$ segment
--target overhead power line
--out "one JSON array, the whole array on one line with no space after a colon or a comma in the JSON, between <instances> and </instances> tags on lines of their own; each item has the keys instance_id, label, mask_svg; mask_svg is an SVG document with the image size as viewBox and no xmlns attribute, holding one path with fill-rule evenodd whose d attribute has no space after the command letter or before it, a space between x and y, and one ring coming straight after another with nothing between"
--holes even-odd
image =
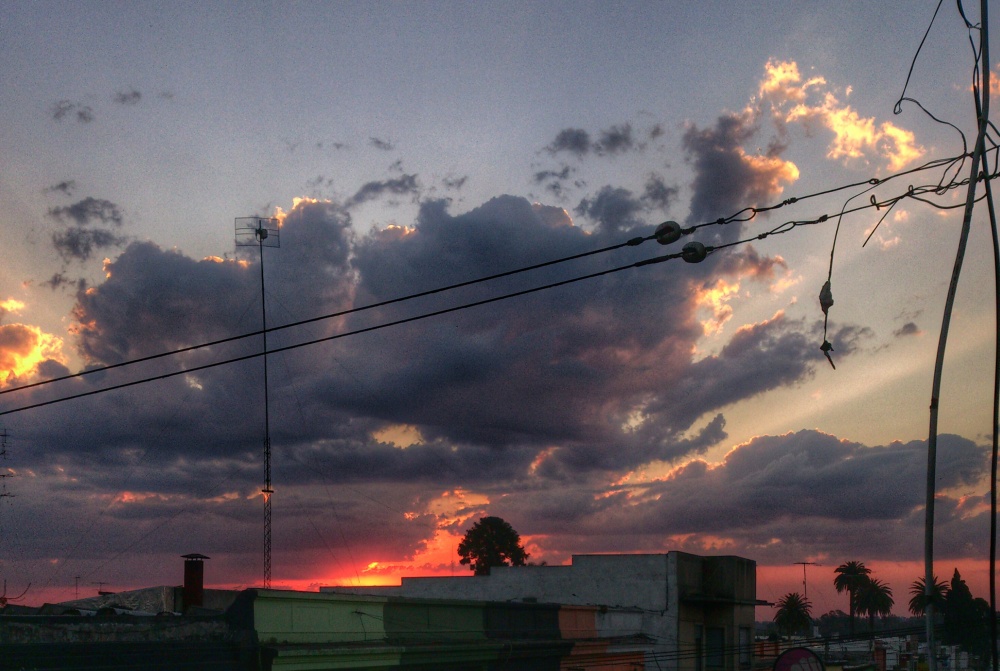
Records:
<instances>
[{"instance_id":1,"label":"overhead power line","mask_svg":"<svg viewBox=\"0 0 1000 671\"><path fill-rule=\"evenodd\" d=\"M969 179L942 184L908 187L905 192L880 201L872 197L867 204L848 209L842 209L835 215L824 214L814 218L786 221L767 231L732 242L709 246L695 242L689 243L679 252L654 257L600 271L434 311L268 350L269 355L396 326L547 290L631 269L678 259L697 262L718 251L789 232L799 227L819 224L851 214L874 208L880 210L908 198L928 202L923 196L930 193L938 194L967 185ZM291 323L131 360L1 391L6 394L113 369L175 355L270 332L291 328L406 301L558 264L630 246L636 246L658 237L655 233L648 236L640 236L615 245L488 276ZM265 356L263 351L249 354L139 379L0 411L2 416L200 371ZM748 207L729 217L684 228L674 225L672 241L707 226L750 221L759 213L779 208L815 196L811 194L804 197L787 199L773 206L758 208ZM900 174L940 167L964 160L964 155L945 160L936 161ZM873 179L855 183L851 186L882 184L899 175L880 180ZM847 187L838 187L820 193L831 193ZM930 203L936 207L947 208L952 206ZM988 178L1000 176L993 172Z\"/></svg>"}]
</instances>

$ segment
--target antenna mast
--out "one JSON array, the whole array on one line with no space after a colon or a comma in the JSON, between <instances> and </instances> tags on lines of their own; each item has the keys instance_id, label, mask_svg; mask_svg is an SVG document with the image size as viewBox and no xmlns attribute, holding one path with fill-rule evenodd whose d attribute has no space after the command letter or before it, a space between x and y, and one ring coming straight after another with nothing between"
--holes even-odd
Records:
<instances>
[{"instance_id":1,"label":"antenna mast","mask_svg":"<svg viewBox=\"0 0 1000 671\"><path fill-rule=\"evenodd\" d=\"M13 498L15 495L8 492L6 486L6 478L13 477L14 473L11 472L10 469L5 467L4 472L0 472L0 495L0 499L5 498ZM8 435L6 428L0 428L0 461L6 461L7 457Z\"/></svg>"},{"instance_id":2,"label":"antenna mast","mask_svg":"<svg viewBox=\"0 0 1000 671\"><path fill-rule=\"evenodd\" d=\"M259 251L263 348L264 393L265 418L264 445L264 465L265 477L262 491L264 503L264 568L263 587L268 590L271 585L271 542L272 532L271 499L273 492L271 478L271 448L269 430L269 417L266 308L264 285L263 247L280 247L280 234L279 221L275 218L251 217L243 217L235 219L236 246L257 246Z\"/></svg>"},{"instance_id":3,"label":"antenna mast","mask_svg":"<svg viewBox=\"0 0 1000 671\"><path fill-rule=\"evenodd\" d=\"M800 561L792 563L796 565L801 565L803 569L803 598L808 599L807 584L806 567L811 565L814 566L819 566L819 564L815 562Z\"/></svg>"}]
</instances>

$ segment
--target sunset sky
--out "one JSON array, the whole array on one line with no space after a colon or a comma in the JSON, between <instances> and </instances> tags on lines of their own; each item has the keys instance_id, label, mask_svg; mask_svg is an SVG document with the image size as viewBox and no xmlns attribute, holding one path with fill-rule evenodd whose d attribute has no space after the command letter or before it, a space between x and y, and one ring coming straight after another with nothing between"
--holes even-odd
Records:
<instances>
[{"instance_id":1,"label":"sunset sky","mask_svg":"<svg viewBox=\"0 0 1000 671\"><path fill-rule=\"evenodd\" d=\"M904 613L909 583L922 572L926 440L934 355L962 217L963 187L901 200L891 208L862 207L969 176L969 161L879 179L962 155L975 132L970 34L953 4L944 3L912 70L900 114L893 113L936 3L456 2L25 3L0 0L0 158L0 426L8 435L0 504L0 579L31 604L142 586L180 583L182 554L207 554L206 580L214 587L249 587L262 581L264 397L261 357L30 409L26 406L260 352L259 336L25 390L13 387L261 329L258 250L234 246L234 218L260 214L281 221L280 248L263 249L268 326L279 326L627 242L669 219L696 230L667 248L651 241L506 278L270 333L268 349L283 348L676 253L691 240L724 247L697 265L674 260L624 270L512 299L275 353L267 359L274 477L272 586L315 590L319 585L396 583L402 575L469 575L455 551L462 534L482 515L500 515L522 534L532 562L567 563L572 554L683 551L746 556L758 562L758 597L773 601L801 586L804 560L815 615L848 604L831 586L836 565L861 559L890 584ZM951 331L941 402L936 545L939 577L960 568L977 596L987 596L988 487L994 327L990 238L984 205L977 210ZM828 277L839 211L859 209L839 219L827 336L836 370L824 357L819 291ZM795 203L724 225L716 220L788 200Z\"/></svg>"}]
</instances>

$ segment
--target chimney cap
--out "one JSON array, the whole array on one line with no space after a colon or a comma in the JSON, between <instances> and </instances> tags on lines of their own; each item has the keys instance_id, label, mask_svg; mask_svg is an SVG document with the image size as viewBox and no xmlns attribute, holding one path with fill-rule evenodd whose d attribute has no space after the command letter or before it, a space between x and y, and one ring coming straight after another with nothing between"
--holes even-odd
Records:
<instances>
[{"instance_id":1,"label":"chimney cap","mask_svg":"<svg viewBox=\"0 0 1000 671\"><path fill-rule=\"evenodd\" d=\"M211 558L202 554L195 553L183 555L181 557L187 560L202 560L209 559Z\"/></svg>"}]
</instances>

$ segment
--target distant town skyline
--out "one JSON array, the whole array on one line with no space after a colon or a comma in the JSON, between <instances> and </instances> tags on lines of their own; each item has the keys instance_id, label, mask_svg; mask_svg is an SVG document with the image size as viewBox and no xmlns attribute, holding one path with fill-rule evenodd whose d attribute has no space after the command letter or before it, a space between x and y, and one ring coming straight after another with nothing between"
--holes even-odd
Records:
<instances>
[{"instance_id":1,"label":"distant town skyline","mask_svg":"<svg viewBox=\"0 0 1000 671\"><path fill-rule=\"evenodd\" d=\"M897 613L905 613L909 584L922 573L924 484L931 375L970 163L958 160L975 133L970 32L954 7L942 7L918 53L936 7L766 2L745 6L645 2L383 3L21 3L0 0L4 122L0 206L4 237L0 300L0 426L8 436L0 514L0 579L31 602L72 599L75 580L118 588L178 583L178 555L207 554L206 582L229 588L259 584L262 570L263 374L259 357L208 369L212 363L261 351L259 336L21 391L13 387L255 331L261 325L258 251L233 244L236 217L276 217L281 224L281 248L263 250L268 326L336 316L268 334L268 383L273 464L273 587L390 583L406 575L465 574L455 551L463 532L484 514L503 517L521 534L533 562L566 563L572 554L683 551L744 556L758 562L758 597L772 601L801 588L804 560L815 614L848 607L832 586L834 568L847 560L862 560L893 587ZM992 252L984 205L976 213L951 333L941 403L935 566L942 580L958 567L976 595L986 597L993 343ZM605 248L613 250L479 284L353 313L352 309ZM371 327L585 276L590 279L378 330ZM669 219L689 231L673 244L622 245ZM711 248L704 261L640 264L694 241ZM181 375L27 410L18 408L178 371ZM819 291L829 277L834 300L825 329Z\"/></svg>"}]
</instances>

